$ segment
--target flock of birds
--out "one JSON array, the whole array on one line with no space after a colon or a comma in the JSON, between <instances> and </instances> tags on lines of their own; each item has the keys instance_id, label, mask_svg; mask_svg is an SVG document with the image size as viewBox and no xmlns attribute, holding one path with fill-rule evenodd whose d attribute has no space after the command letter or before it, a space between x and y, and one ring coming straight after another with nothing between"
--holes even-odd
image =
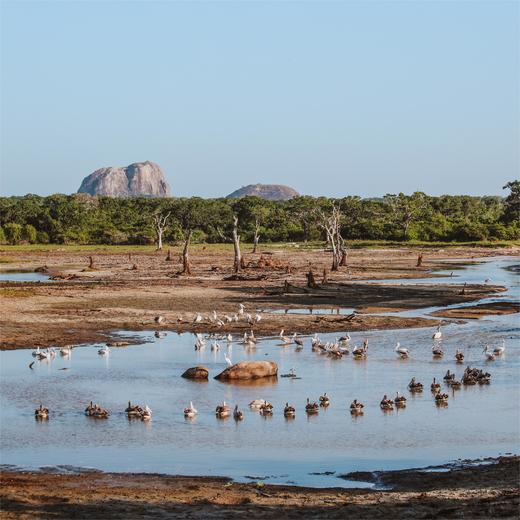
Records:
<instances>
[{"instance_id":1,"label":"flock of birds","mask_svg":"<svg viewBox=\"0 0 520 520\"><path fill-rule=\"evenodd\" d=\"M316 333L311 340L312 350L329 354L335 357L341 357L352 352L352 356L357 359L366 359L368 354L368 338L364 341L363 345L350 348L351 337L348 333L332 342L322 342ZM480 369L466 367L461 380L457 380L454 373L448 370L444 377L445 384L455 391L463 385L490 384L491 374ZM236 404L233 410L229 404L224 401L216 405L215 412L216 418L223 419L232 415L236 421L244 420L244 413ZM142 406L129 402L125 412L129 419L139 419L146 422L152 418L152 411L148 405ZM385 412L406 407L407 398L398 392L393 400L385 394L380 402L380 408ZM319 413L320 408L326 408L332 403L330 398L325 392L316 402L307 398L304 412L310 415ZM441 390L441 386L434 377L430 387L436 405L447 406L449 395ZM273 415L273 404L263 399L257 399L249 403L249 407L264 416ZM110 414L108 410L91 401L85 410L85 415L99 419L107 419ZM295 344L297 349L304 348L304 340L295 333L287 336L283 329L278 336L283 346ZM440 324L432 337L434 341L432 352L434 358L440 358L445 354L439 341L443 339ZM51 347L43 350L38 347L31 355L39 360L52 359L57 356L57 349ZM483 351L487 360L493 360L505 353L505 341L502 345L491 349L488 345ZM364 404L355 398L350 405L350 412L353 416L362 415L364 411ZM255 346L258 341L252 330L243 334L241 343L247 346ZM413 377L407 387L412 394L423 392L424 385ZM49 409L41 404L35 411L36 419L49 419ZM402 360L410 357L410 350L397 343L395 351ZM183 411L185 418L194 418L198 412L191 401ZM287 418L295 418L296 408L286 402L282 414ZM201 333L196 333L195 350L203 350L206 345L206 340ZM246 316L246 321L255 320L260 321L261 315L253 316L244 312L244 307L241 303L237 316ZM225 340L229 350L235 340L231 334L218 337ZM58 349L61 356L70 356L73 347L69 346ZM98 349L99 356L109 356L110 350L108 345ZM457 349L455 355L456 362L462 363L465 355ZM212 341L211 350L216 351L221 350L218 341ZM290 373L281 376L296 378L296 373L292 368ZM202 316L198 313L193 321L201 322ZM225 354L226 364L232 365L231 359ZM214 320L219 320L215 312L210 318ZM154 320L159 323L162 321L160 316ZM216 338L216 334L209 334L209 338Z\"/></svg>"},{"instance_id":2,"label":"flock of birds","mask_svg":"<svg viewBox=\"0 0 520 520\"><path fill-rule=\"evenodd\" d=\"M455 380L455 375L448 370L444 377L444 383L454 390L459 389L462 385L489 384L491 380L491 374L480 369L467 367L461 381ZM215 414L218 419L225 419L232 415L236 422L244 419L244 413L236 404L232 412L229 404L224 401L215 406ZM129 401L125 412L129 419L139 419L146 422L152 418L152 411L148 405L142 407ZM397 391L395 398L391 399L385 394L380 402L380 408L385 412L391 411L395 408L402 409L406 407L407 398ZM318 401L311 401L308 397L305 406L305 414L314 415L319 413L320 408L327 408L331 403L331 397L325 393L320 396ZM447 393L442 392L441 385L434 377L430 387L436 406L447 406L449 397ZM272 416L274 408L273 404L264 399L255 399L248 404L251 409L257 411L263 416ZM86 416L101 419L109 418L110 413L106 409L91 401L84 411ZM354 416L364 415L364 404L355 398L350 405L350 413ZM414 394L423 392L424 385L413 377L408 385L409 392ZM194 418L199 413L191 400L189 404L183 411L184 416L187 420ZM286 401L283 411L284 418L294 418L296 414L296 408ZM49 419L49 409L41 405L35 411L36 419Z\"/></svg>"}]
</instances>

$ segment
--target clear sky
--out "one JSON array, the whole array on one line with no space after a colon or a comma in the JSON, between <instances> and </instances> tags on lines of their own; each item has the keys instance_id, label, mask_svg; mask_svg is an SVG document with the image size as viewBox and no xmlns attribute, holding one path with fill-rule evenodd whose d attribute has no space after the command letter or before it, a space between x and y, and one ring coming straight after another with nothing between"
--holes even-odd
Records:
<instances>
[{"instance_id":1,"label":"clear sky","mask_svg":"<svg viewBox=\"0 0 520 520\"><path fill-rule=\"evenodd\" d=\"M141 1L1 1L1 194L76 192L83 177L103 166L120 166L151 159L162 167L175 195L222 196L243 185L259 182L289 184L304 194L339 196L350 194L371 196L419 190L432 194L501 194L504 182L519 177L519 1L317 1L163 2Z\"/></svg>"}]
</instances>

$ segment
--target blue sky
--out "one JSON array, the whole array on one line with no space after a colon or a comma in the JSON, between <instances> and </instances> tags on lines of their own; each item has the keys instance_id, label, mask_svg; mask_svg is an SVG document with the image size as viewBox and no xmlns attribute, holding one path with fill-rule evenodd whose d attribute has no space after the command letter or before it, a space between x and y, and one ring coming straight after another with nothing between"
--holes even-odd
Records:
<instances>
[{"instance_id":1,"label":"blue sky","mask_svg":"<svg viewBox=\"0 0 520 520\"><path fill-rule=\"evenodd\" d=\"M515 1L453 1L219 2L86 1L58 2L20 0L1 3L1 190L3 194L75 192L83 177L102 166L120 166L151 159L161 165L175 195L222 196L243 185L256 182L289 184L305 194L340 196L351 194L378 196L386 193L422 191L432 194L501 194L504 182L519 177L519 3Z\"/></svg>"}]
</instances>

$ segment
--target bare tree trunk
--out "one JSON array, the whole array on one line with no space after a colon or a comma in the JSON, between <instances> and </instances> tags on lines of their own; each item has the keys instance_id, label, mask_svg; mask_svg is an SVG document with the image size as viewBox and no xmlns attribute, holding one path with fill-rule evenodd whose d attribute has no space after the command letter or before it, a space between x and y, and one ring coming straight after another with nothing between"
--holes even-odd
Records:
<instances>
[{"instance_id":1,"label":"bare tree trunk","mask_svg":"<svg viewBox=\"0 0 520 520\"><path fill-rule=\"evenodd\" d=\"M191 240L192 234L192 230L188 231L190 232L187 232L184 245L182 259L183 257L183 274L190 275L191 275L191 264L189 258L189 247Z\"/></svg>"},{"instance_id":2,"label":"bare tree trunk","mask_svg":"<svg viewBox=\"0 0 520 520\"><path fill-rule=\"evenodd\" d=\"M253 248L252 252L254 255L257 251L257 248L260 236L259 232L260 228L258 219L256 219L255 222L255 230L254 235Z\"/></svg>"},{"instance_id":3,"label":"bare tree trunk","mask_svg":"<svg viewBox=\"0 0 520 520\"><path fill-rule=\"evenodd\" d=\"M157 238L157 250L162 250L163 245L162 242L162 237L167 225L167 222L171 212L166 213L168 214L164 215L157 214L153 216L153 223Z\"/></svg>"},{"instance_id":4,"label":"bare tree trunk","mask_svg":"<svg viewBox=\"0 0 520 520\"><path fill-rule=\"evenodd\" d=\"M240 236L238 233L238 217L235 215L233 218L233 226L232 237L234 249L234 268L236 274L241 270L242 260L240 246Z\"/></svg>"},{"instance_id":5,"label":"bare tree trunk","mask_svg":"<svg viewBox=\"0 0 520 520\"><path fill-rule=\"evenodd\" d=\"M340 249L341 253L340 267L341 266L347 266L348 253L346 248L343 243Z\"/></svg>"},{"instance_id":6,"label":"bare tree trunk","mask_svg":"<svg viewBox=\"0 0 520 520\"><path fill-rule=\"evenodd\" d=\"M238 216L234 215L233 218L233 226L231 239L229 236L225 236L220 229L217 228L217 231L222 239L227 242L232 242L234 249L234 272L238 273L243 266L243 262L241 254L240 245L240 236L238 233Z\"/></svg>"},{"instance_id":7,"label":"bare tree trunk","mask_svg":"<svg viewBox=\"0 0 520 520\"><path fill-rule=\"evenodd\" d=\"M325 269L323 270L322 285L328 283L328 274L327 269Z\"/></svg>"}]
</instances>

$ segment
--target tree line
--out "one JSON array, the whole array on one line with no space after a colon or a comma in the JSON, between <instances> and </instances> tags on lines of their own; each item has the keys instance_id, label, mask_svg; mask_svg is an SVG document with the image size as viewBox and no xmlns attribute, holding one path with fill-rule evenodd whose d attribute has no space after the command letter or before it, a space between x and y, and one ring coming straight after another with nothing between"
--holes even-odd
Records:
<instances>
[{"instance_id":1,"label":"tree line","mask_svg":"<svg viewBox=\"0 0 520 520\"><path fill-rule=\"evenodd\" d=\"M410 194L389 194L380 198L363 198L351 196L336 199L304 196L285 201L269 201L256 197L246 197L238 199L166 198L129 198L93 197L85 194L40 196L0 197L0 244L33 243L82 244L152 244L158 242L157 219L167 216L160 238L166 243L188 243L235 241L234 233L238 233L241 240L256 245L260 242L272 242L325 240L336 248L339 262L346 239L441 242L493 240L520 240L520 182L515 180L503 187L508 190L507 197L491 196L429 196L421 192Z\"/></svg>"}]
</instances>

